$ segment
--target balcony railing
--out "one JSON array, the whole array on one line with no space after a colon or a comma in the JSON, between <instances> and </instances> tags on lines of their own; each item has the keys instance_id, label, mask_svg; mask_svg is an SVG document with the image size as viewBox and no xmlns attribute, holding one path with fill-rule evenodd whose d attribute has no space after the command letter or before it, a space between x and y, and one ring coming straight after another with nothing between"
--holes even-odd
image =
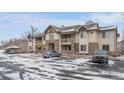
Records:
<instances>
[{"instance_id":1,"label":"balcony railing","mask_svg":"<svg viewBox=\"0 0 124 93\"><path fill-rule=\"evenodd\" d=\"M65 39L61 39L61 43L73 43L74 41L74 39L72 38L67 38Z\"/></svg>"}]
</instances>

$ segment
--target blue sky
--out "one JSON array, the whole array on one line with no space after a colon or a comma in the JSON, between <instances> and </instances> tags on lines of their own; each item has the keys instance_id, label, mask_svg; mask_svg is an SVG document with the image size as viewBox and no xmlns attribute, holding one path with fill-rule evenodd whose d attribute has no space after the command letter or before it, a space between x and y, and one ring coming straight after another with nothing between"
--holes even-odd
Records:
<instances>
[{"instance_id":1,"label":"blue sky","mask_svg":"<svg viewBox=\"0 0 124 93\"><path fill-rule=\"evenodd\" d=\"M57 26L65 25L66 26L78 24L84 24L86 21L91 20L95 22L98 22L100 26L103 26L114 25L118 26L118 32L121 33L124 31L124 19L121 13L115 12L116 13L106 12L108 13L104 12L71 12L47 12L49 13L45 12L32 12L34 13L29 12L28 14L28 12L22 13L24 12L6 13L8 12L2 13L1 11L0 16L0 40L9 40L11 38L20 38L21 36L24 32L30 31L30 25L33 25L37 27L40 32L44 31L46 27L50 24Z\"/></svg>"}]
</instances>

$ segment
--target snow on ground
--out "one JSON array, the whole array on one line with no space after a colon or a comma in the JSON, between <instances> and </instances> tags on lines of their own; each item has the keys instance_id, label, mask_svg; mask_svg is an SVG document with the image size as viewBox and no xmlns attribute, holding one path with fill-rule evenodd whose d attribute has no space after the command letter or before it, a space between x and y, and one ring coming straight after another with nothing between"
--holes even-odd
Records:
<instances>
[{"instance_id":1,"label":"snow on ground","mask_svg":"<svg viewBox=\"0 0 124 93\"><path fill-rule=\"evenodd\" d=\"M124 61L124 55L121 56L115 58L118 60L123 61Z\"/></svg>"},{"instance_id":2,"label":"snow on ground","mask_svg":"<svg viewBox=\"0 0 124 93\"><path fill-rule=\"evenodd\" d=\"M5 72L10 71L12 70L10 69L8 69L4 67L0 67L0 71L7 71Z\"/></svg>"},{"instance_id":3,"label":"snow on ground","mask_svg":"<svg viewBox=\"0 0 124 93\"><path fill-rule=\"evenodd\" d=\"M9 54L7 55L0 52L0 63L4 63L6 64L10 62L11 62L12 68L12 69L16 67L12 66L16 64L20 66L16 68L18 68L21 70L17 71L12 72L14 73L8 73L9 71L11 72L11 71L10 67L9 69L5 67L0 67L0 72L8 72L3 74L12 79L22 79L29 80L27 79L34 80L38 80L51 79L49 80L56 79L84 79L82 78L89 79L95 79L99 80L104 79L110 79L108 78L102 77L102 75L107 75L116 76L120 78L124 78L124 74L119 72L110 71L106 71L96 68L98 69L91 67L88 63L88 62L90 59L79 58L67 60L65 59L60 60L56 60L56 58L45 59L39 56L40 57L34 57L30 55L32 54ZM114 62L110 60L109 61L109 65L110 67L114 65ZM1 75L0 78L1 79L2 79ZM20 76L21 74L21 78ZM97 71L94 71L95 70Z\"/></svg>"},{"instance_id":4,"label":"snow on ground","mask_svg":"<svg viewBox=\"0 0 124 93\"><path fill-rule=\"evenodd\" d=\"M21 80L19 74L19 72L13 72L15 73L4 74L7 76L11 79L16 80Z\"/></svg>"},{"instance_id":5,"label":"snow on ground","mask_svg":"<svg viewBox=\"0 0 124 93\"><path fill-rule=\"evenodd\" d=\"M114 61L110 60L108 62L109 66L110 66L114 65Z\"/></svg>"},{"instance_id":6,"label":"snow on ground","mask_svg":"<svg viewBox=\"0 0 124 93\"><path fill-rule=\"evenodd\" d=\"M82 58L78 58L74 60L73 63L76 64L80 65L84 64L89 60L87 59Z\"/></svg>"},{"instance_id":7,"label":"snow on ground","mask_svg":"<svg viewBox=\"0 0 124 93\"><path fill-rule=\"evenodd\" d=\"M32 73L26 72L23 76L24 79L27 80L42 80L43 79L40 75Z\"/></svg>"},{"instance_id":8,"label":"snow on ground","mask_svg":"<svg viewBox=\"0 0 124 93\"><path fill-rule=\"evenodd\" d=\"M76 76L88 79L99 80L104 80L106 79L101 77L95 76L84 76L77 74L74 75Z\"/></svg>"}]
</instances>

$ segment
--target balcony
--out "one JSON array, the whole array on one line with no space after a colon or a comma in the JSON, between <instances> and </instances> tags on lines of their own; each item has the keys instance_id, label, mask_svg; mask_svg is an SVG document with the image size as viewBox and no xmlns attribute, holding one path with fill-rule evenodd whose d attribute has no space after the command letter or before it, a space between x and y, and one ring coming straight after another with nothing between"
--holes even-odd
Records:
<instances>
[{"instance_id":1,"label":"balcony","mask_svg":"<svg viewBox=\"0 0 124 93\"><path fill-rule=\"evenodd\" d=\"M61 44L71 44L75 41L74 40L73 38L67 38L65 39L61 39Z\"/></svg>"}]
</instances>

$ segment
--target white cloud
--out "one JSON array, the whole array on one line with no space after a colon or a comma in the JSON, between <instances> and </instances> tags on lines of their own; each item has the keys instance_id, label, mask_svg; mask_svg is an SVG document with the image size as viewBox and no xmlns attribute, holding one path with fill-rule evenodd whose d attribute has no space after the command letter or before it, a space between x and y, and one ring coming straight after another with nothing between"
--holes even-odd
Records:
<instances>
[{"instance_id":1,"label":"white cloud","mask_svg":"<svg viewBox=\"0 0 124 93\"><path fill-rule=\"evenodd\" d=\"M48 17L40 16L42 17L37 16L39 17L35 16L21 13L20 14L16 13L10 13L9 15L9 13L3 16L0 16L0 20L3 21L8 21L8 26L9 28L10 26L9 30L10 29L15 27L15 24L22 25L22 24L26 26L33 25L37 27L37 26L40 27L40 31L42 31L50 24L58 26L65 25L65 26L69 25L82 24L88 20L92 20L99 23L101 25L99 26L110 25L117 25L119 26L119 30L120 30L124 29L121 25L120 27L120 24L124 24L124 19L123 21L121 13L88 13L88 16L86 16L82 14L82 18L76 19L78 20L74 19L75 20L71 19L61 19ZM0 28L4 28L3 29L5 28L7 24L4 27L4 24L0 24ZM119 31L120 33L123 31ZM12 23L9 24L9 22L10 22Z\"/></svg>"},{"instance_id":2,"label":"white cloud","mask_svg":"<svg viewBox=\"0 0 124 93\"><path fill-rule=\"evenodd\" d=\"M91 15L89 17L90 19L98 22L99 23L107 25L113 25L111 24L116 25L122 23L124 23L124 21L122 17L121 13L103 13L105 14L101 13L91 13Z\"/></svg>"},{"instance_id":3,"label":"white cloud","mask_svg":"<svg viewBox=\"0 0 124 93\"><path fill-rule=\"evenodd\" d=\"M31 25L40 26L40 25L44 28L50 24L58 26L65 25L69 25L82 24L83 22L83 21L79 19L75 20L71 19L58 19L47 17L48 18L44 17L39 17L30 15L20 14L7 14L6 16L2 16L0 19L1 20L5 21L6 19L9 23L10 21L12 26L12 24L16 24L21 25L19 24L23 25L21 24L28 26L26 25ZM0 26L1 28L3 25L2 23L2 26Z\"/></svg>"},{"instance_id":4,"label":"white cloud","mask_svg":"<svg viewBox=\"0 0 124 93\"><path fill-rule=\"evenodd\" d=\"M13 23L21 24L30 25L41 25L46 26L50 24L56 25L59 26L64 25L62 24L67 25L82 24L88 20L92 20L101 24L106 25L116 25L120 23L124 23L124 20L122 20L122 15L119 13L108 13L110 14L106 13L93 13L89 14L89 16L83 16L82 14L82 18L76 20L70 19L57 19L53 18L55 19L49 17L45 18L47 17L40 17L28 15L22 14L8 14L5 16L0 18L0 20L7 20Z\"/></svg>"}]
</instances>

